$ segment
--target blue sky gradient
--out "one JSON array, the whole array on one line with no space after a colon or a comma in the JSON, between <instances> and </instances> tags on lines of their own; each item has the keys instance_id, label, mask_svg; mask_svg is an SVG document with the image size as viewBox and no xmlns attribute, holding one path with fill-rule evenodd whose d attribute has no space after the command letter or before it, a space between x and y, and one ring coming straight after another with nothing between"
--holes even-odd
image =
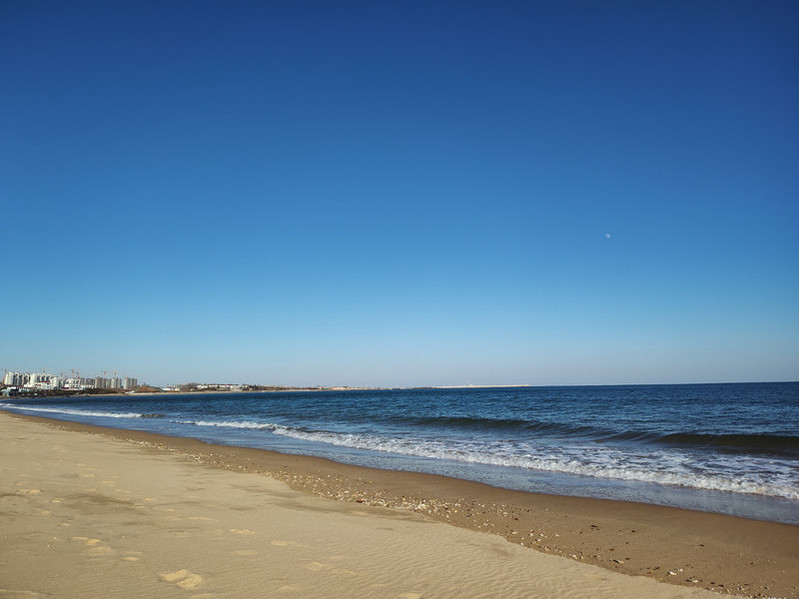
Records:
<instances>
[{"instance_id":1,"label":"blue sky gradient","mask_svg":"<svg viewBox=\"0 0 799 599\"><path fill-rule=\"evenodd\" d=\"M794 2L186 2L4 2L0 3L0 244L6 275L0 302L0 368L95 373L114 370L156 384L196 381L304 385L576 384L799 380L799 6Z\"/></svg>"}]
</instances>

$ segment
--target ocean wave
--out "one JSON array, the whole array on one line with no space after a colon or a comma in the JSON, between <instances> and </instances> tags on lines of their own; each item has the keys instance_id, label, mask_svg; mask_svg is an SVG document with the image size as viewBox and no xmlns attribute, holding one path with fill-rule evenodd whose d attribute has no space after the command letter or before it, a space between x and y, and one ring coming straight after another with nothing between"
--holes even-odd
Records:
<instances>
[{"instance_id":1,"label":"ocean wave","mask_svg":"<svg viewBox=\"0 0 799 599\"><path fill-rule=\"evenodd\" d=\"M442 427L459 428L466 428L470 429L477 428L500 429L524 429L530 424L529 421L522 419L507 419L464 416L427 416L423 417L404 417L394 419L400 423L405 423L415 426L431 427L438 428Z\"/></svg>"},{"instance_id":2,"label":"ocean wave","mask_svg":"<svg viewBox=\"0 0 799 599\"><path fill-rule=\"evenodd\" d=\"M585 425L577 425L555 422L508 418L509 419L464 416L453 417L441 416L428 416L430 417L396 419L400 423L405 423L417 427L467 429L472 430L490 430L527 431L552 434L586 436L597 435L605 435L611 432L606 429Z\"/></svg>"},{"instance_id":3,"label":"ocean wave","mask_svg":"<svg viewBox=\"0 0 799 599\"><path fill-rule=\"evenodd\" d=\"M786 435L758 434L711 434L689 433L675 433L662 436L658 441L664 443L677 445L704 446L745 453L765 453L799 457L799 437Z\"/></svg>"},{"instance_id":4,"label":"ocean wave","mask_svg":"<svg viewBox=\"0 0 799 599\"><path fill-rule=\"evenodd\" d=\"M669 463L661 457L629 459L626 454L620 454L618 459L609 459L608 454L594 455L595 460L591 461L576 453L559 455L534 455L529 453L515 454L499 451L495 448L475 448L455 447L442 442L384 438L368 435L305 431L285 426L269 425L270 430L274 433L302 440L320 442L357 449L494 466L521 468L557 473L564 473L608 479L642 482L699 489L769 496L795 500L799 500L799 488L789 482L779 483L701 470L701 466Z\"/></svg>"},{"instance_id":5,"label":"ocean wave","mask_svg":"<svg viewBox=\"0 0 799 599\"><path fill-rule=\"evenodd\" d=\"M411 426L438 429L464 429L482 431L524 431L549 436L582 438L601 443L621 442L696 448L710 448L715 450L745 454L766 454L790 457L799 457L799 437L790 435L765 434L727 433L714 434L685 431L671 432L664 432L641 430L629 430L621 431L600 427L548 421L539 421L520 419L497 419L467 416L457 417L433 416L429 417L400 419Z\"/></svg>"},{"instance_id":6,"label":"ocean wave","mask_svg":"<svg viewBox=\"0 0 799 599\"><path fill-rule=\"evenodd\" d=\"M179 424L185 424L203 427L226 428L258 430L274 430L278 425L270 423L263 423L251 421L217 421L195 420L176 420L172 422Z\"/></svg>"},{"instance_id":7,"label":"ocean wave","mask_svg":"<svg viewBox=\"0 0 799 599\"><path fill-rule=\"evenodd\" d=\"M788 435L764 434L739 434L735 433L719 434L686 432L660 433L641 431L626 431L597 437L597 441L602 443L619 441L653 445L699 449L703 448L726 453L734 453L746 455L754 455L763 454L787 457L799 457L799 437Z\"/></svg>"}]
</instances>

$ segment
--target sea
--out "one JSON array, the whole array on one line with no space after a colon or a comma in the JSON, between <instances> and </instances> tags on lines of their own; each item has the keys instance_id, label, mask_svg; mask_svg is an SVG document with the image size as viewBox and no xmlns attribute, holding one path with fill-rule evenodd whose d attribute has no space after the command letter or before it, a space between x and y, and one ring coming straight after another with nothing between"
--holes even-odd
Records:
<instances>
[{"instance_id":1,"label":"sea","mask_svg":"<svg viewBox=\"0 0 799 599\"><path fill-rule=\"evenodd\" d=\"M651 503L799 525L799 382L776 383L408 389L16 398L0 401L0 408L19 413L202 440L213 443L324 457L335 461L383 469L433 473L524 491Z\"/></svg>"}]
</instances>

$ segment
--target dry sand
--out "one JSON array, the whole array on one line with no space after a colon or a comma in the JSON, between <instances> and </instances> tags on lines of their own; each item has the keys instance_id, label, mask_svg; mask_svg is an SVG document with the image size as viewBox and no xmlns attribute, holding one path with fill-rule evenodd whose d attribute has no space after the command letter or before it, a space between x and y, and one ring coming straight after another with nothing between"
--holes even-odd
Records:
<instances>
[{"instance_id":1,"label":"dry sand","mask_svg":"<svg viewBox=\"0 0 799 599\"><path fill-rule=\"evenodd\" d=\"M489 597L720 597L700 587L755 596L799 597L799 527L644 505L518 493L436 476L379 471L336 464L325 460L205 444L198 441L0 414L0 597L384 597L388 598Z\"/></svg>"}]
</instances>

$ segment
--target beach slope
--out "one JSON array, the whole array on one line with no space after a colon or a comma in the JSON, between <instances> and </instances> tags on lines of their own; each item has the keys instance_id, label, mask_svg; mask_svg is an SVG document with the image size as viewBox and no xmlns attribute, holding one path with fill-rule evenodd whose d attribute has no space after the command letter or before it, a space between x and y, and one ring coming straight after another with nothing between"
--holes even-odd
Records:
<instances>
[{"instance_id":1,"label":"beach slope","mask_svg":"<svg viewBox=\"0 0 799 599\"><path fill-rule=\"evenodd\" d=\"M176 447L146 441L146 436L130 435L130 439L77 433L46 422L0 413L0 516L3 542L0 546L0 597L193 597L393 597L409 599L428 597L639 597L662 598L719 596L703 589L665 584L649 578L626 575L570 559L532 550L498 536L446 524L409 509L392 509L351 501L333 501L296 490L269 476L245 471L246 455L235 468L215 468L198 453L204 445L207 456L218 449L192 440L175 440Z\"/></svg>"}]
</instances>

